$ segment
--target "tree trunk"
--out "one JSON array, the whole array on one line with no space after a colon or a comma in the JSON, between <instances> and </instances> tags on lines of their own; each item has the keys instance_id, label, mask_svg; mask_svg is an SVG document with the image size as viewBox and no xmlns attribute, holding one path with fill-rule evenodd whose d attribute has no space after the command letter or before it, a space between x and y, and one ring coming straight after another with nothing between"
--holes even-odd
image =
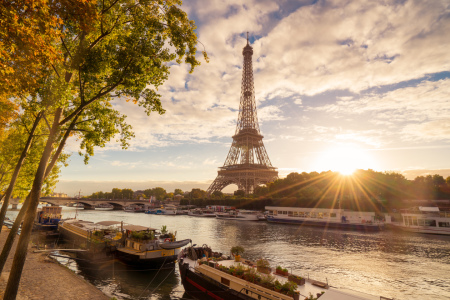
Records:
<instances>
[{"instance_id":1,"label":"tree trunk","mask_svg":"<svg viewBox=\"0 0 450 300\"><path fill-rule=\"evenodd\" d=\"M5 292L4 297L5 300L15 300L17 295L19 285L21 276L27 255L28 245L30 238L36 211L39 201L41 190L43 184L46 171L53 148L54 143L58 134L60 127L59 122L62 115L62 108L56 108L55 115L52 127L50 131L49 136L36 173L31 192L31 196L22 227L22 229L9 278Z\"/></svg>"},{"instance_id":2,"label":"tree trunk","mask_svg":"<svg viewBox=\"0 0 450 300\"><path fill-rule=\"evenodd\" d=\"M11 196L18 176L24 161L27 156L29 150L31 146L36 129L43 115L43 112L40 112L36 117L25 146L19 159L17 163L8 188L4 196L4 200L3 205L0 212L0 224L3 224L8 206L9 206L9 201ZM2 229L3 226L0 226L0 234Z\"/></svg>"},{"instance_id":3,"label":"tree trunk","mask_svg":"<svg viewBox=\"0 0 450 300\"><path fill-rule=\"evenodd\" d=\"M10 251L12 247L19 228L23 218L26 212L28 205L30 201L30 195L32 194L29 194L26 199L17 217L16 218L14 223L9 233L2 250L0 257L0 276L2 272L5 264L9 255Z\"/></svg>"},{"instance_id":4,"label":"tree trunk","mask_svg":"<svg viewBox=\"0 0 450 300\"><path fill-rule=\"evenodd\" d=\"M9 233L6 241L3 247L0 257L0 276L2 272L7 259L17 234L19 228L23 218L26 212L30 200L31 192L27 197ZM45 174L44 181L48 177L51 171L55 165L63 149L72 129L73 129L76 123L78 116L76 116L69 126L65 134L53 156L52 160L46 169Z\"/></svg>"}]
</instances>

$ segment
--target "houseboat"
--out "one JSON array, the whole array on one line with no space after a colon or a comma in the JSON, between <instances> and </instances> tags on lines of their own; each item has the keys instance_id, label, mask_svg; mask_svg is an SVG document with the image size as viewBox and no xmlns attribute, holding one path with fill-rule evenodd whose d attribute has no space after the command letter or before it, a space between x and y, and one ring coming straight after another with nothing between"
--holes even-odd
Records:
<instances>
[{"instance_id":1,"label":"houseboat","mask_svg":"<svg viewBox=\"0 0 450 300\"><path fill-rule=\"evenodd\" d=\"M403 230L412 232L432 234L450 235L450 211L442 211L437 207L417 207L412 209L402 210L401 214L402 218L402 223L393 223L393 225Z\"/></svg>"},{"instance_id":2,"label":"houseboat","mask_svg":"<svg viewBox=\"0 0 450 300\"><path fill-rule=\"evenodd\" d=\"M207 210L197 209L193 209L195 210L190 210L188 213L189 216L198 217L208 217L215 218L216 216L216 215L213 211Z\"/></svg>"},{"instance_id":3,"label":"houseboat","mask_svg":"<svg viewBox=\"0 0 450 300\"><path fill-rule=\"evenodd\" d=\"M216 218L219 219L229 220L250 221L260 221L259 216L262 214L256 211L246 210L231 210L229 211L216 213Z\"/></svg>"},{"instance_id":4,"label":"houseboat","mask_svg":"<svg viewBox=\"0 0 450 300\"><path fill-rule=\"evenodd\" d=\"M148 214L159 215L163 214L162 209L158 208L151 208L153 209L149 209L145 211L145 214Z\"/></svg>"},{"instance_id":5,"label":"houseboat","mask_svg":"<svg viewBox=\"0 0 450 300\"><path fill-rule=\"evenodd\" d=\"M112 221L93 222L74 219L70 219L60 223L59 230L64 239L69 243L87 251L77 253L83 258L92 260L96 262L101 262L111 258L112 252L117 257L126 263L137 267L146 266L152 266L156 267L172 263L176 260L181 248L191 242L188 240L176 241L175 234L169 233L158 233L156 229L138 225L124 224L122 222Z\"/></svg>"},{"instance_id":6,"label":"houseboat","mask_svg":"<svg viewBox=\"0 0 450 300\"><path fill-rule=\"evenodd\" d=\"M256 299L287 300L300 299L341 300L377 300L382 299L389 300L389 298L375 296L344 288L331 287L328 283L292 274L281 274L269 267L262 269L256 268L253 262L243 259L239 262L220 253L212 252L210 248L204 245L203 247L187 247L180 252L178 261L181 280L185 290L189 295L196 299L208 300L229 299L251 300Z\"/></svg>"},{"instance_id":7,"label":"houseboat","mask_svg":"<svg viewBox=\"0 0 450 300\"><path fill-rule=\"evenodd\" d=\"M87 259L99 263L109 259L111 254L115 252L116 248L122 244L124 240L121 233L121 222L113 221L104 221L95 223L90 221L86 221L77 219L67 219L69 220L64 220L59 223L58 230L63 240L73 247L78 247L85 252L77 252L77 256L83 259Z\"/></svg>"},{"instance_id":8,"label":"houseboat","mask_svg":"<svg viewBox=\"0 0 450 300\"><path fill-rule=\"evenodd\" d=\"M143 205L139 205L133 204L134 205L130 205L123 208L124 211L127 212L138 213L142 213L146 211L145 207Z\"/></svg>"},{"instance_id":9,"label":"houseboat","mask_svg":"<svg viewBox=\"0 0 450 300\"><path fill-rule=\"evenodd\" d=\"M297 207L282 207L266 206L266 210L268 211L266 218L268 222L279 223L293 224L305 226L313 226L320 227L344 229L368 231L377 231L385 229L385 222L379 219L374 212L368 212L354 211L342 209L305 208Z\"/></svg>"},{"instance_id":10,"label":"houseboat","mask_svg":"<svg viewBox=\"0 0 450 300\"><path fill-rule=\"evenodd\" d=\"M41 231L53 231L57 230L59 221L60 223L62 212L62 207L58 206L45 206L38 209L35 220L34 225L34 229Z\"/></svg>"},{"instance_id":11,"label":"houseboat","mask_svg":"<svg viewBox=\"0 0 450 300\"><path fill-rule=\"evenodd\" d=\"M159 266L172 264L177 258L181 248L191 242L190 238L176 242L175 234L166 232L158 233L156 229L138 225L123 225L125 239L123 245L118 247L116 252L119 258L128 264L136 266Z\"/></svg>"},{"instance_id":12,"label":"houseboat","mask_svg":"<svg viewBox=\"0 0 450 300\"><path fill-rule=\"evenodd\" d=\"M165 215L175 215L177 214L177 210L176 206L172 205L166 205L162 210L162 214Z\"/></svg>"}]
</instances>

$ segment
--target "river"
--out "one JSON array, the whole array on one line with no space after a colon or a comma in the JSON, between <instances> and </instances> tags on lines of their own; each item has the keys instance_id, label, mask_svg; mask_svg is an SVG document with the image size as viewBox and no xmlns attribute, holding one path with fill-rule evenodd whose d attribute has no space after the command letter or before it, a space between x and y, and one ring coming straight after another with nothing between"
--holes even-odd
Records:
<instances>
[{"instance_id":1,"label":"river","mask_svg":"<svg viewBox=\"0 0 450 300\"><path fill-rule=\"evenodd\" d=\"M190 238L197 245L208 244L213 250L229 254L230 247L241 244L245 250L244 257L254 260L264 258L270 261L272 267L281 266L296 274L328 282L331 286L342 287L399 300L406 299L428 299L441 300L450 298L450 236L441 236L389 231L369 233L339 230L324 230L319 228L301 227L294 225L275 224L264 222L244 222L184 216L165 216L107 210L86 210L67 207L63 207L63 218L77 217L82 220L95 221L113 220L156 228L167 225L169 231L176 231L178 240ZM87 265L79 266L72 260L60 260L95 285L111 298L122 299L183 299L190 298L184 291L177 268L173 270L135 270L116 260L100 266ZM18 211L8 211L7 216L14 219Z\"/></svg>"}]
</instances>

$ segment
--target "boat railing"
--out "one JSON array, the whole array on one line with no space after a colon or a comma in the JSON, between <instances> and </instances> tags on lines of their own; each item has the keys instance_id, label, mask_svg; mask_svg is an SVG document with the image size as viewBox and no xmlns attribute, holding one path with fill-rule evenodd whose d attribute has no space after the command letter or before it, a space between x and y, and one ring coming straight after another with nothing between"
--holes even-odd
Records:
<instances>
[{"instance_id":1,"label":"boat railing","mask_svg":"<svg viewBox=\"0 0 450 300\"><path fill-rule=\"evenodd\" d=\"M374 295L367 293L363 292L353 289L346 287L342 288L336 288L339 290L347 290L355 292L359 294L362 294L373 297ZM394 300L394 298L390 298L382 296L379 296L379 299L382 300Z\"/></svg>"}]
</instances>

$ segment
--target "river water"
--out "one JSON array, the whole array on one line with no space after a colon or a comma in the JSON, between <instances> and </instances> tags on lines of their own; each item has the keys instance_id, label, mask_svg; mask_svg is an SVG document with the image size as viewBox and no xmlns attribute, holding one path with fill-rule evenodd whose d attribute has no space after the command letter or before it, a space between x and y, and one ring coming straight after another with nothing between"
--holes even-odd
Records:
<instances>
[{"instance_id":1,"label":"river water","mask_svg":"<svg viewBox=\"0 0 450 300\"><path fill-rule=\"evenodd\" d=\"M98 210L92 211L67 207L63 207L63 218L77 217L82 220L95 221L113 220L156 228L167 225L169 231L176 231L178 240L190 238L198 246L206 244L214 250L228 254L231 247L238 244L245 248L244 257L253 260L264 258L270 261L272 267L279 265L289 269L292 273L322 281L327 281L332 286L351 289L376 295L398 299L450 299L450 236L441 236L389 231L370 233L316 228L263 222L244 222L184 216L165 216L107 210ZM111 298L124 299L191 299L184 291L177 268L165 270L135 270L116 260L100 265L83 264L79 265L72 260L60 260L95 285ZM7 216L14 219L18 211L8 211Z\"/></svg>"}]
</instances>

